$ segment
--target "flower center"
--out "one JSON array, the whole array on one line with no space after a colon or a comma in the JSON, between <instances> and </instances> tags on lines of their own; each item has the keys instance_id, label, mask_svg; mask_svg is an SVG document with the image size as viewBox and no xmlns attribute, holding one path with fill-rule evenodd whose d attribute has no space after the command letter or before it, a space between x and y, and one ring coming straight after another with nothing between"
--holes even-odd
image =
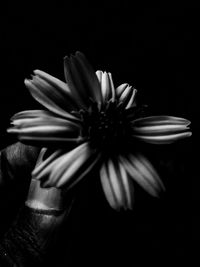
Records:
<instances>
[{"instance_id":1,"label":"flower center","mask_svg":"<svg viewBox=\"0 0 200 267\"><path fill-rule=\"evenodd\" d=\"M118 150L122 142L126 141L128 134L130 135L129 124L122 111L124 111L120 107L116 102L109 101L105 106L100 109L93 103L87 111L81 111L82 118L83 122L83 129L82 136L86 136L95 146L105 150L116 149L116 145Z\"/></svg>"}]
</instances>

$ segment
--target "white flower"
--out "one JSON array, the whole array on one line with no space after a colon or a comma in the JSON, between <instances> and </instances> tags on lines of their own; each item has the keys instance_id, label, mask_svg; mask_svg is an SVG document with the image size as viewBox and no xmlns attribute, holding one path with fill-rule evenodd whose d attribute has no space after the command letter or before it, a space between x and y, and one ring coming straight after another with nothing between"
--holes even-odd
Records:
<instances>
[{"instance_id":1,"label":"white flower","mask_svg":"<svg viewBox=\"0 0 200 267\"><path fill-rule=\"evenodd\" d=\"M40 162L33 172L33 178L40 179L45 187L65 187L69 189L85 177L94 167L99 169L99 173L103 190L110 206L117 210L124 209L131 209L133 205L134 189L134 182L138 183L143 189L153 196L157 196L164 187L162 182L153 166L145 157L135 150L135 144L139 145L141 141L154 144L167 144L192 135L188 127L190 123L187 119L169 116L159 116L141 117L138 106L135 101L137 90L126 83L115 87L110 73L99 71L95 73L85 57L82 53L77 52L75 56L65 57L64 64L66 83L40 70L35 70L32 80L25 80L25 84L34 98L43 106L46 110L31 110L20 112L14 115L12 119L13 127L7 131L16 134L21 142L37 145L55 150L50 156L43 160L44 149L41 153Z\"/></svg>"}]
</instances>

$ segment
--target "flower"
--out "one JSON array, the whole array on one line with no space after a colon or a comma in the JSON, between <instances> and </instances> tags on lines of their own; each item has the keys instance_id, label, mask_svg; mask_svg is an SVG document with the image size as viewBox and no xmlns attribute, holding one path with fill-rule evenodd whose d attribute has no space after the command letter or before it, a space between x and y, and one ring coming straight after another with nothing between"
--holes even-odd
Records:
<instances>
[{"instance_id":1,"label":"flower","mask_svg":"<svg viewBox=\"0 0 200 267\"><path fill-rule=\"evenodd\" d=\"M42 149L38 162L32 174L33 178L41 180L44 187L63 187L70 189L95 168L99 168L99 174L103 190L107 200L111 207L117 210L126 209L132 209L134 201L134 182L138 183L143 189L153 196L157 196L164 188L163 183L155 169L146 157L137 151L140 141L153 144L167 144L192 135L188 128L190 121L183 118L168 116L155 116L141 117L140 109L135 101L137 90L126 83L115 87L110 73L100 71L94 72L90 64L82 53L77 52L74 56L64 57L64 71L66 83L40 70L35 70L31 80L25 80L25 84L32 96L43 106L46 110L30 110L19 112L12 117L13 128L7 129L9 133L17 134L19 141L52 149L54 151L44 160L47 149Z\"/></svg>"}]
</instances>

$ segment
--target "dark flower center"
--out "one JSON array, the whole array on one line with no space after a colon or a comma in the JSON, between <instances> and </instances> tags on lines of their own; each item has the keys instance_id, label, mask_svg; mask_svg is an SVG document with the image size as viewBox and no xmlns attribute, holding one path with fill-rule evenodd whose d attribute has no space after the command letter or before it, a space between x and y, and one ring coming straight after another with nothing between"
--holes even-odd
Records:
<instances>
[{"instance_id":1,"label":"dark flower center","mask_svg":"<svg viewBox=\"0 0 200 267\"><path fill-rule=\"evenodd\" d=\"M112 102L110 101L104 106L99 109L94 102L87 111L80 111L82 117L83 125L83 131L81 135L88 138L95 147L98 147L104 150L113 150L119 149L122 144L124 145L131 132L130 129L129 121L126 117L124 110L117 102Z\"/></svg>"}]
</instances>

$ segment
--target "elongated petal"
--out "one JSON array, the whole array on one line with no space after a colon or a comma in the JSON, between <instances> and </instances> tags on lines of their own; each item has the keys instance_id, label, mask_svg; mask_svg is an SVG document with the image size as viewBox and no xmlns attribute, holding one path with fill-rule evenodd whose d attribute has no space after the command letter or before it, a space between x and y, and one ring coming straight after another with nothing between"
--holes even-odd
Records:
<instances>
[{"instance_id":1,"label":"elongated petal","mask_svg":"<svg viewBox=\"0 0 200 267\"><path fill-rule=\"evenodd\" d=\"M32 177L35 178L40 177L38 176L42 174L43 170L45 172L43 173L48 173L48 170L44 168L48 167L46 166L50 167L49 169L49 173L53 162L54 165L54 160L60 157L64 152L63 150L57 150L48 157L47 159L43 160L44 154L46 153L47 149L45 148L43 148L40 153L35 167L33 171L32 172Z\"/></svg>"},{"instance_id":2,"label":"elongated petal","mask_svg":"<svg viewBox=\"0 0 200 267\"><path fill-rule=\"evenodd\" d=\"M64 184L60 183L59 187L61 187L65 188L65 191L69 190L82 180L83 178L87 176L87 174L91 172L95 167L100 160L101 158L101 153L91 153L91 154L89 158L82 167L79 171L78 169L76 173L75 173L73 181L70 181L69 185L68 183ZM68 178L65 177L68 175L67 172L63 175L62 180L63 181L64 181Z\"/></svg>"},{"instance_id":3,"label":"elongated petal","mask_svg":"<svg viewBox=\"0 0 200 267\"><path fill-rule=\"evenodd\" d=\"M113 101L114 101L115 97L115 92L113 83L112 78L110 73L104 72L103 72L101 76L101 89L103 100L104 104L105 103L110 100Z\"/></svg>"},{"instance_id":4,"label":"elongated petal","mask_svg":"<svg viewBox=\"0 0 200 267\"><path fill-rule=\"evenodd\" d=\"M180 132L190 129L187 126L178 124L166 124L162 125L162 124L160 125L155 125L145 126L137 127L133 127L134 132L141 134L153 135L158 134L164 134Z\"/></svg>"},{"instance_id":5,"label":"elongated petal","mask_svg":"<svg viewBox=\"0 0 200 267\"><path fill-rule=\"evenodd\" d=\"M44 94L46 95L53 101L62 109L66 111L70 111L75 108L77 107L76 104L75 99L73 99L73 97L70 91L66 89L65 91L62 87L57 86L57 88L54 82L53 84L51 81L43 79L41 76L37 75L33 75L32 78L31 82ZM40 73L39 71L35 71L35 73Z\"/></svg>"},{"instance_id":6,"label":"elongated petal","mask_svg":"<svg viewBox=\"0 0 200 267\"><path fill-rule=\"evenodd\" d=\"M98 79L92 67L82 52L77 52L75 56L76 61L76 68L79 73L81 77L82 82L82 86L85 86L85 92L87 95L87 97L91 97L94 101L100 104L102 101L101 87Z\"/></svg>"},{"instance_id":7,"label":"elongated petal","mask_svg":"<svg viewBox=\"0 0 200 267\"><path fill-rule=\"evenodd\" d=\"M143 140L145 142L156 144L166 144L171 143L177 140L191 136L191 132L189 131L189 127L190 121L189 121L185 119L176 117L168 116L152 116L150 117L149 117L138 119L132 122L132 127L134 134L132 135L136 138Z\"/></svg>"},{"instance_id":8,"label":"elongated petal","mask_svg":"<svg viewBox=\"0 0 200 267\"><path fill-rule=\"evenodd\" d=\"M64 155L57 156L57 151L49 157L53 157L50 164L46 164L48 163L47 158L45 165L46 163L45 168L43 167L39 167L38 165L37 171L36 169L33 173L36 179L42 179L47 175L49 176L50 173L52 173L56 166L57 168L59 162L59 166L61 165L63 169L65 163L67 162L69 167L71 162L72 162L75 160L79 153L88 149L88 143L84 143L80 145L68 152L63 154ZM61 170L62 169L59 169L59 173Z\"/></svg>"},{"instance_id":9,"label":"elongated petal","mask_svg":"<svg viewBox=\"0 0 200 267\"><path fill-rule=\"evenodd\" d=\"M61 125L69 125L79 129L80 125L80 122L78 118L73 115L73 120L56 116L54 113L48 111L40 110L29 110L25 111L22 111L18 113L17 113L12 117L11 118L12 123L15 125L21 126L25 124L27 127L29 123L32 126L37 124L38 125L46 124Z\"/></svg>"},{"instance_id":10,"label":"elongated petal","mask_svg":"<svg viewBox=\"0 0 200 267\"><path fill-rule=\"evenodd\" d=\"M128 103L132 95L133 90L132 86L127 85L127 86L122 93L119 98L119 101L123 102L124 104L125 102L125 105Z\"/></svg>"},{"instance_id":11,"label":"elongated petal","mask_svg":"<svg viewBox=\"0 0 200 267\"><path fill-rule=\"evenodd\" d=\"M131 178L135 181L146 191L153 196L158 196L159 192L164 189L164 188L163 184L158 175L153 167L147 159L141 156L135 157L133 155L129 155L128 158L123 157L119 157L124 167L129 174Z\"/></svg>"},{"instance_id":12,"label":"elongated petal","mask_svg":"<svg viewBox=\"0 0 200 267\"><path fill-rule=\"evenodd\" d=\"M57 160L56 166L54 163L54 166L51 172L49 179L48 179L43 182L43 186L46 187L52 186L59 187L63 187L63 186L68 189L75 185L77 183L94 167L96 163L99 159L99 156L92 150L90 148L87 143L86 143L82 145L77 149L75 149L64 155L61 159Z\"/></svg>"},{"instance_id":13,"label":"elongated petal","mask_svg":"<svg viewBox=\"0 0 200 267\"><path fill-rule=\"evenodd\" d=\"M22 130L26 128L35 127L40 127L44 126L45 127L50 126L55 127L59 127L68 131L77 132L77 134L80 130L81 126L78 122L70 120L55 116L47 112L43 111L40 111L34 110L32 111L24 111L16 114L11 118L12 122L12 123L15 127L15 129L19 129Z\"/></svg>"},{"instance_id":14,"label":"elongated petal","mask_svg":"<svg viewBox=\"0 0 200 267\"><path fill-rule=\"evenodd\" d=\"M116 98L114 85L112 77L112 75L110 72L108 73L110 86L112 94L112 100L114 103L115 98Z\"/></svg>"},{"instance_id":15,"label":"elongated petal","mask_svg":"<svg viewBox=\"0 0 200 267\"><path fill-rule=\"evenodd\" d=\"M132 209L133 208L134 192L134 188L130 181L130 178L129 180L127 172L123 164L120 161L119 166L119 168L122 184L123 185L126 199L126 206L124 208L128 209Z\"/></svg>"},{"instance_id":16,"label":"elongated petal","mask_svg":"<svg viewBox=\"0 0 200 267\"><path fill-rule=\"evenodd\" d=\"M56 92L55 88L47 86L47 83L41 82L41 78L39 81L35 76L34 81L25 79L25 84L26 86L29 90L32 96L41 104L49 110L54 113L62 117L69 119L74 119L73 115L67 112L67 110L68 104L66 99L57 92ZM62 108L65 104L66 110Z\"/></svg>"},{"instance_id":17,"label":"elongated petal","mask_svg":"<svg viewBox=\"0 0 200 267\"><path fill-rule=\"evenodd\" d=\"M66 80L69 85L71 89L72 93L82 108L86 108L88 107L90 103L90 99L98 103L102 102L102 98L100 84L96 75L92 68L87 60L84 55L79 52L77 52L75 56L67 57L64 58L64 62L65 76Z\"/></svg>"},{"instance_id":18,"label":"elongated petal","mask_svg":"<svg viewBox=\"0 0 200 267\"><path fill-rule=\"evenodd\" d=\"M111 186L113 190L115 197L116 197L119 208L124 207L125 205L125 197L123 189L121 182L120 171L119 173L119 168L117 165L116 167L114 163L110 158L108 161L108 172L110 180Z\"/></svg>"},{"instance_id":19,"label":"elongated petal","mask_svg":"<svg viewBox=\"0 0 200 267\"><path fill-rule=\"evenodd\" d=\"M138 135L134 134L133 137L142 140L144 142L154 144L169 144L175 142L175 141L183 139L191 136L193 134L190 132L182 132L184 133L170 134L165 134L156 136L144 135Z\"/></svg>"},{"instance_id":20,"label":"elongated petal","mask_svg":"<svg viewBox=\"0 0 200 267\"><path fill-rule=\"evenodd\" d=\"M126 106L126 109L128 109L132 107L135 107L136 105L135 97L136 97L137 90L134 88L132 91L131 97L130 98Z\"/></svg>"},{"instance_id":21,"label":"elongated petal","mask_svg":"<svg viewBox=\"0 0 200 267\"><path fill-rule=\"evenodd\" d=\"M188 126L190 123L190 121L183 118L171 116L150 116L148 117L140 118L136 120L133 121L134 125L137 126L147 126L170 125L168 124L177 125L183 125Z\"/></svg>"},{"instance_id":22,"label":"elongated petal","mask_svg":"<svg viewBox=\"0 0 200 267\"><path fill-rule=\"evenodd\" d=\"M34 70L34 74L44 80L52 86L57 90L64 95L68 96L71 92L70 88L69 87L66 83L51 75L43 71L39 70Z\"/></svg>"},{"instance_id":23,"label":"elongated petal","mask_svg":"<svg viewBox=\"0 0 200 267\"><path fill-rule=\"evenodd\" d=\"M118 98L118 100L124 91L129 85L126 83L119 85L116 89L116 95Z\"/></svg>"},{"instance_id":24,"label":"elongated petal","mask_svg":"<svg viewBox=\"0 0 200 267\"><path fill-rule=\"evenodd\" d=\"M99 71L96 71L96 75L99 81L101 87L101 85L102 78L103 72L101 70L97 70Z\"/></svg>"},{"instance_id":25,"label":"elongated petal","mask_svg":"<svg viewBox=\"0 0 200 267\"><path fill-rule=\"evenodd\" d=\"M103 190L106 198L108 202L113 209L118 210L118 203L111 185L110 179L107 168L106 163L104 163L101 168L100 171L100 178Z\"/></svg>"},{"instance_id":26,"label":"elongated petal","mask_svg":"<svg viewBox=\"0 0 200 267\"><path fill-rule=\"evenodd\" d=\"M70 126L47 124L32 126L29 123L27 127L26 126L22 128L12 128L8 129L8 132L12 133L17 134L20 136L30 136L34 138L34 136L37 137L46 137L44 136L51 137L49 136L56 137L67 137L73 136L78 138L78 132L76 131L72 128Z\"/></svg>"}]
</instances>

